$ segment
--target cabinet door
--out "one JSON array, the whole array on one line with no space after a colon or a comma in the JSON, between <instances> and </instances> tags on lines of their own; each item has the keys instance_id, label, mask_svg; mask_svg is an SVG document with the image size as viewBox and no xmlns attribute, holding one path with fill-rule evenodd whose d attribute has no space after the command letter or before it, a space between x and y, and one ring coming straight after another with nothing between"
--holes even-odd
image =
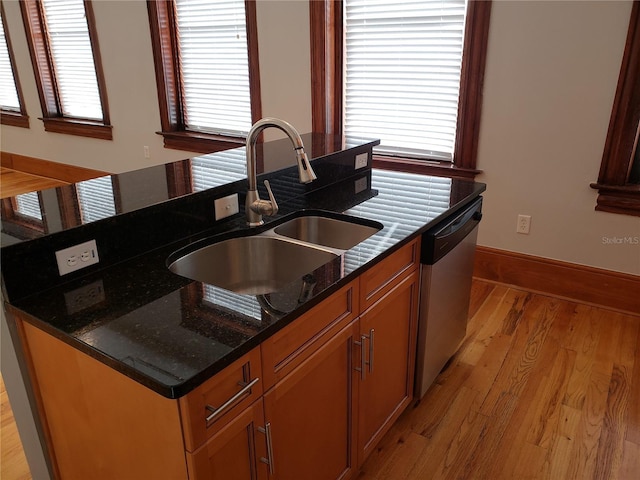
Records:
<instances>
[{"instance_id":1,"label":"cabinet door","mask_svg":"<svg viewBox=\"0 0 640 480\"><path fill-rule=\"evenodd\" d=\"M354 382L356 373L352 362L354 343L357 337L357 321L354 321L338 333L264 395L265 420L270 427L273 450L273 478L280 480L330 480L351 478L356 468L354 441L352 443L355 399Z\"/></svg>"},{"instance_id":2,"label":"cabinet door","mask_svg":"<svg viewBox=\"0 0 640 480\"><path fill-rule=\"evenodd\" d=\"M267 459L266 439L263 432L264 421L262 400L258 400L252 405L240 413L230 422L194 453L187 453L187 459L189 478L193 480L263 480L268 478L268 465L262 461Z\"/></svg>"},{"instance_id":3,"label":"cabinet door","mask_svg":"<svg viewBox=\"0 0 640 480\"><path fill-rule=\"evenodd\" d=\"M363 351L365 364L360 376L359 399L358 459L362 462L410 402L413 394L417 309L417 297L419 281L418 271L414 271L363 314L360 318L361 347Z\"/></svg>"}]
</instances>

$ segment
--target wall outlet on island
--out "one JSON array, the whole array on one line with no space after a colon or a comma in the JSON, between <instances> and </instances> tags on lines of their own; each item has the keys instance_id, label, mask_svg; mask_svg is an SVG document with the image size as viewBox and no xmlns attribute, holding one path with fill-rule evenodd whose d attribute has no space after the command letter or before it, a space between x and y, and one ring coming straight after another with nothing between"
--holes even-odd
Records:
<instances>
[{"instance_id":1,"label":"wall outlet on island","mask_svg":"<svg viewBox=\"0 0 640 480\"><path fill-rule=\"evenodd\" d=\"M61 276L89 266L100 262L99 261L97 246L95 240L91 240L86 242L60 250L55 252L59 273Z\"/></svg>"},{"instance_id":2,"label":"wall outlet on island","mask_svg":"<svg viewBox=\"0 0 640 480\"><path fill-rule=\"evenodd\" d=\"M368 153L367 152L356 155L355 160L355 170L366 167L368 162Z\"/></svg>"}]
</instances>

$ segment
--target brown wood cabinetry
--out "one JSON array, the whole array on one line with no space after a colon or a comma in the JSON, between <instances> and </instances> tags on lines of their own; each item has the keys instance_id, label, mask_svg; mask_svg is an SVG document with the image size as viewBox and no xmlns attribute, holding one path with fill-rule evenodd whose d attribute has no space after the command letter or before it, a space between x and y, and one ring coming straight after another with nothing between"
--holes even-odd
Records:
<instances>
[{"instance_id":1,"label":"brown wood cabinetry","mask_svg":"<svg viewBox=\"0 0 640 480\"><path fill-rule=\"evenodd\" d=\"M167 399L27 323L18 321L57 477L104 479L148 478L178 480L301 480L334 480L351 478L382 436L412 399L419 279L418 269L419 245L417 240L403 246L179 400Z\"/></svg>"},{"instance_id":2,"label":"brown wood cabinetry","mask_svg":"<svg viewBox=\"0 0 640 480\"><path fill-rule=\"evenodd\" d=\"M219 373L183 397L179 399L180 410L182 418L186 450L192 452L203 444L210 437L235 418L237 414L261 397L262 392L260 347L257 347L234 362Z\"/></svg>"},{"instance_id":3,"label":"brown wood cabinetry","mask_svg":"<svg viewBox=\"0 0 640 480\"><path fill-rule=\"evenodd\" d=\"M263 459L268 461L264 424L263 403L260 398L250 406L241 411L201 447L193 453L187 453L187 461L190 480L210 480L214 479L235 480L265 480L269 478L268 465Z\"/></svg>"},{"instance_id":4,"label":"brown wood cabinetry","mask_svg":"<svg viewBox=\"0 0 640 480\"><path fill-rule=\"evenodd\" d=\"M327 342L264 395L265 420L271 429L271 443L273 450L273 478L280 480L332 480L350 478L357 466L353 442L354 402L354 392L352 352L357 334L357 322L352 322Z\"/></svg>"},{"instance_id":5,"label":"brown wood cabinetry","mask_svg":"<svg viewBox=\"0 0 640 480\"><path fill-rule=\"evenodd\" d=\"M360 334L365 363L360 376L358 419L358 452L362 462L368 455L377 443L410 402L413 394L413 385L416 339L418 272L414 270L360 316Z\"/></svg>"}]
</instances>

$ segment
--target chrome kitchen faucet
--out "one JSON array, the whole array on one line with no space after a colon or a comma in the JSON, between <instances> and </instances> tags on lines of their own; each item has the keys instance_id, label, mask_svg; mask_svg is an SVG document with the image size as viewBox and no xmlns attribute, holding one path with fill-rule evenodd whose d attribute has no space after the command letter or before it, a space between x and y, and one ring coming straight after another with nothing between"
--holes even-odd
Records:
<instances>
[{"instance_id":1,"label":"chrome kitchen faucet","mask_svg":"<svg viewBox=\"0 0 640 480\"><path fill-rule=\"evenodd\" d=\"M301 183L309 183L317 178L308 160L301 137L295 128L286 121L275 118L264 118L255 123L249 131L246 142L246 157L248 181L249 185L246 198L245 212L248 225L252 227L258 226L264 223L262 219L263 215L271 216L277 213L278 207L269 183L266 179L264 183L269 196L269 200L261 200L257 190L257 181L255 145L259 135L265 128L274 127L280 129L287 135L293 144L298 166L299 179Z\"/></svg>"}]
</instances>

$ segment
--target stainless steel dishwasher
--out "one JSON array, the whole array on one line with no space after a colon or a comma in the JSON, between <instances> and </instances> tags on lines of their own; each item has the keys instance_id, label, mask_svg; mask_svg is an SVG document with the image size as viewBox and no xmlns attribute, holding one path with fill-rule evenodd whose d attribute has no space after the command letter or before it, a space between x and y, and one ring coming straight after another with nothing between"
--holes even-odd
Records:
<instances>
[{"instance_id":1,"label":"stainless steel dishwasher","mask_svg":"<svg viewBox=\"0 0 640 480\"><path fill-rule=\"evenodd\" d=\"M420 304L419 313L415 394L419 399L424 395L442 369L458 348L466 333L474 258L478 227L481 218L482 196L461 211L457 212L440 222L422 236Z\"/></svg>"}]
</instances>

